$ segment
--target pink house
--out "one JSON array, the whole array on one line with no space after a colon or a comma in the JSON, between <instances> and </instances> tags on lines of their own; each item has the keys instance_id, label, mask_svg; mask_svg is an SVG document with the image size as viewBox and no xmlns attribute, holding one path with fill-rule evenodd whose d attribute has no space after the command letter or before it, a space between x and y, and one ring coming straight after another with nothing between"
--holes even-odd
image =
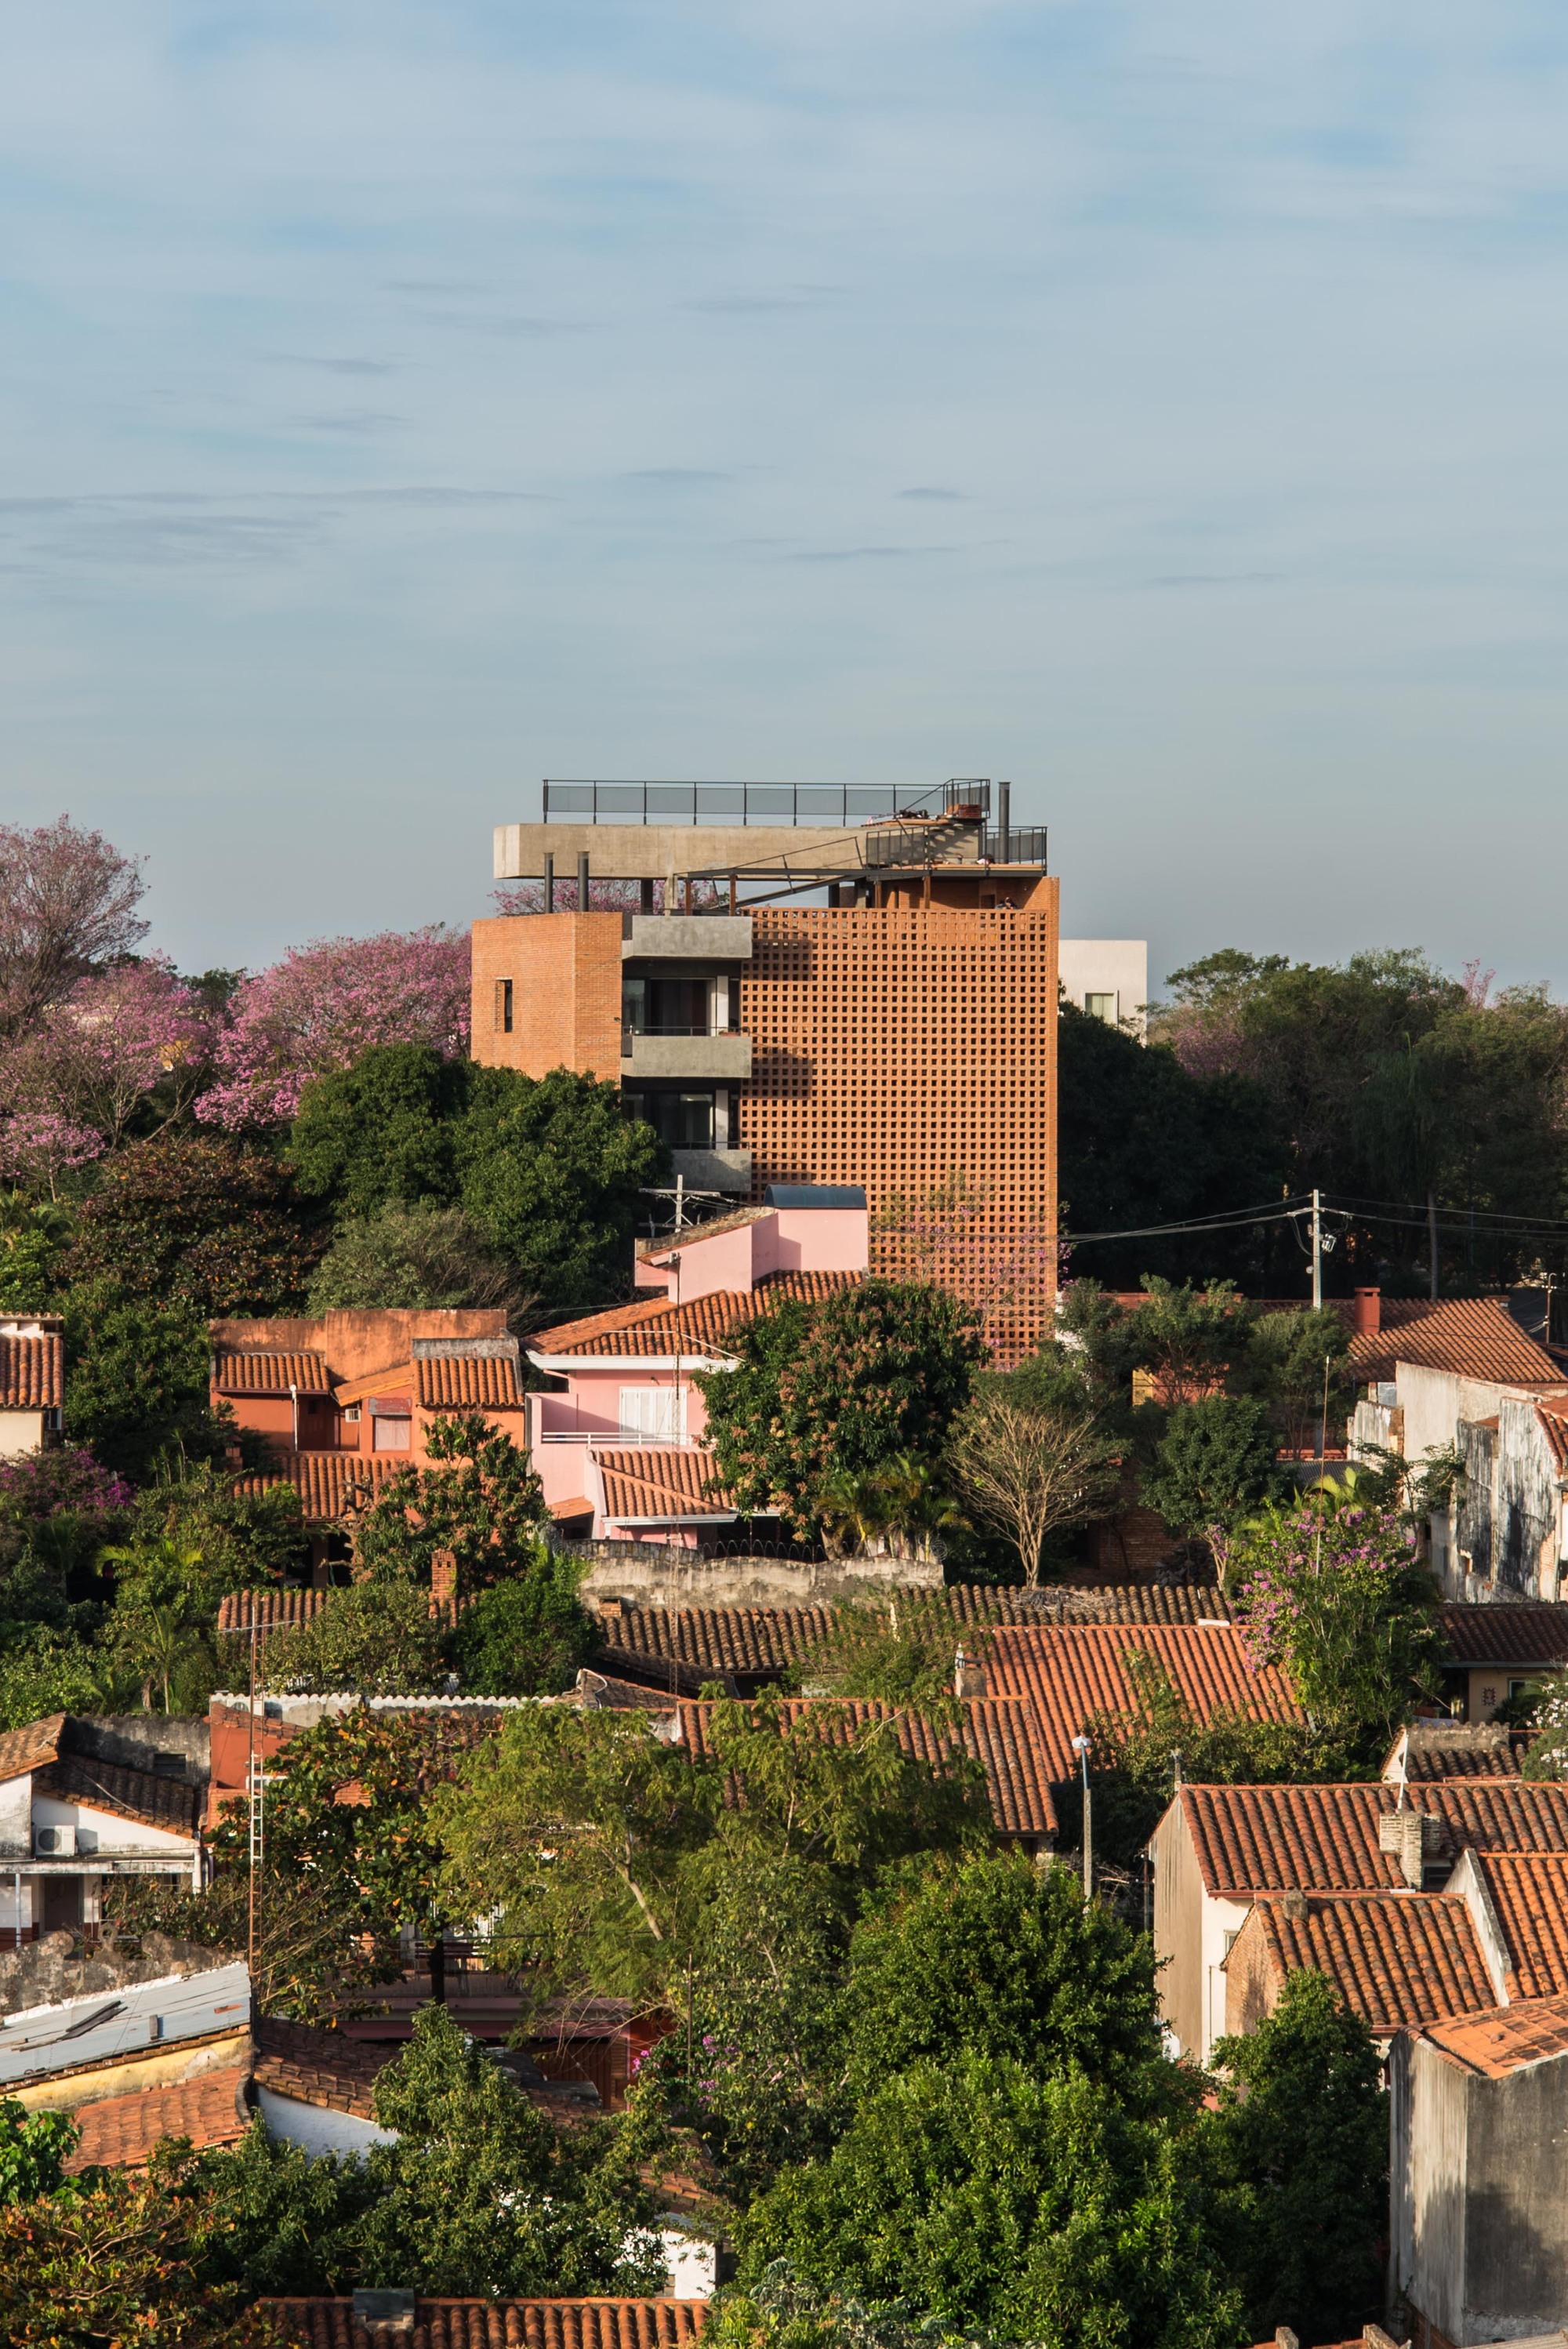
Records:
<instances>
[{"instance_id":1,"label":"pink house","mask_svg":"<svg viewBox=\"0 0 1568 2349\"><path fill-rule=\"evenodd\" d=\"M727 1333L790 1299L820 1299L865 1276L870 1225L863 1191L854 1186L773 1185L760 1206L744 1208L665 1242L639 1245L634 1283L647 1299L536 1334L528 1359L552 1381L551 1391L528 1396L530 1449L549 1505L558 1522L593 1536L699 1545L702 1533L735 1520L723 1496L707 1490L715 1466L702 1441L707 1414L692 1374L734 1367Z\"/></svg>"}]
</instances>

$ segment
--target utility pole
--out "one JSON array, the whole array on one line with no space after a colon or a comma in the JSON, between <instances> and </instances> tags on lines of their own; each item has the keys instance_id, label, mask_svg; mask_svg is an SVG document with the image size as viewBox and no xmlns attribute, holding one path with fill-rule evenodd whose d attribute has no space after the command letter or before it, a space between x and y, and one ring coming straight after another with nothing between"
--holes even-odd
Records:
<instances>
[{"instance_id":1,"label":"utility pole","mask_svg":"<svg viewBox=\"0 0 1568 2349\"><path fill-rule=\"evenodd\" d=\"M1082 1735L1073 1738L1073 1749L1079 1754L1082 1778L1083 1815L1083 1893L1086 1905L1093 1899L1093 1857L1091 1795L1088 1775L1087 1761L1089 1740Z\"/></svg>"},{"instance_id":2,"label":"utility pole","mask_svg":"<svg viewBox=\"0 0 1568 2349\"><path fill-rule=\"evenodd\" d=\"M1315 1187L1312 1194L1311 1247L1312 1250L1312 1303L1315 1310L1320 1309L1322 1305L1322 1225L1320 1191Z\"/></svg>"},{"instance_id":3,"label":"utility pole","mask_svg":"<svg viewBox=\"0 0 1568 2349\"><path fill-rule=\"evenodd\" d=\"M1437 1219L1434 1191L1429 1185L1427 1201L1429 1240L1429 1296L1434 1302L1439 1299L1439 1248Z\"/></svg>"}]
</instances>

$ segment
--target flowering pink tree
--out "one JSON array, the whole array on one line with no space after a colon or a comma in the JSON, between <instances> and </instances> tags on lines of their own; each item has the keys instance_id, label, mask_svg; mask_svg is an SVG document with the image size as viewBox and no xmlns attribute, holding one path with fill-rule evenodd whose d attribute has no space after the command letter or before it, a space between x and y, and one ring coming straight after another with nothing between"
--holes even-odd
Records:
<instances>
[{"instance_id":1,"label":"flowering pink tree","mask_svg":"<svg viewBox=\"0 0 1568 2349\"><path fill-rule=\"evenodd\" d=\"M54 1113L25 1110L0 1123L0 1172L31 1195L46 1190L51 1201L57 1199L59 1180L66 1173L102 1156L107 1145L99 1134Z\"/></svg>"},{"instance_id":2,"label":"flowering pink tree","mask_svg":"<svg viewBox=\"0 0 1568 2349\"><path fill-rule=\"evenodd\" d=\"M388 933L364 939L335 938L290 951L280 963L242 983L233 1000L232 1023L219 1040L214 1058L214 1081L196 1103L197 1117L234 1130L292 1119L308 1079L345 1070L373 1045L416 1042L454 1058L467 1050L469 1025L470 961L469 936L437 925L408 934Z\"/></svg>"},{"instance_id":3,"label":"flowering pink tree","mask_svg":"<svg viewBox=\"0 0 1568 2349\"><path fill-rule=\"evenodd\" d=\"M119 1145L141 1103L155 1088L163 1088L164 1123L188 1103L202 1080L212 1045L211 1021L194 992L179 980L166 959L152 957L81 979L0 1062L0 1101L12 1111L11 1124L0 1145L20 1166L30 1164L52 1181L59 1170Z\"/></svg>"},{"instance_id":4,"label":"flowering pink tree","mask_svg":"<svg viewBox=\"0 0 1568 2349\"><path fill-rule=\"evenodd\" d=\"M27 830L0 824L0 1037L20 1037L93 966L133 953L149 926L135 912L144 888L136 862L123 857L97 833L82 831L63 815L51 825Z\"/></svg>"}]
</instances>

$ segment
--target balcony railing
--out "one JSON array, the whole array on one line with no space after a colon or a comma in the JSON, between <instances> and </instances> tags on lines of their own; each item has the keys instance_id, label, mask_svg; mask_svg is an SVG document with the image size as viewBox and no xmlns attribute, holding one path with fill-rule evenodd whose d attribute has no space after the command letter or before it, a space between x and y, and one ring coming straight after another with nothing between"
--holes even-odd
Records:
<instances>
[{"instance_id":1,"label":"balcony railing","mask_svg":"<svg viewBox=\"0 0 1568 2349\"><path fill-rule=\"evenodd\" d=\"M543 783L543 821L670 825L756 825L855 830L909 812L940 813L957 806L990 806L990 783L985 779L953 779L943 784L880 785L788 782L719 782L546 779Z\"/></svg>"}]
</instances>

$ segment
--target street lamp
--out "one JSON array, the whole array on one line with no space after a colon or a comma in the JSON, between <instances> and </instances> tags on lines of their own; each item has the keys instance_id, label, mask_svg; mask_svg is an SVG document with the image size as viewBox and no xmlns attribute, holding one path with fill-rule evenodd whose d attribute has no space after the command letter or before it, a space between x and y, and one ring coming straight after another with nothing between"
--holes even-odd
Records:
<instances>
[{"instance_id":1,"label":"street lamp","mask_svg":"<svg viewBox=\"0 0 1568 2349\"><path fill-rule=\"evenodd\" d=\"M1087 1737L1081 1735L1072 1738L1072 1748L1079 1755L1082 1779L1083 1806L1083 1889L1086 1905L1093 1897L1093 1878L1091 1795L1088 1775L1088 1754L1090 1744Z\"/></svg>"}]
</instances>

